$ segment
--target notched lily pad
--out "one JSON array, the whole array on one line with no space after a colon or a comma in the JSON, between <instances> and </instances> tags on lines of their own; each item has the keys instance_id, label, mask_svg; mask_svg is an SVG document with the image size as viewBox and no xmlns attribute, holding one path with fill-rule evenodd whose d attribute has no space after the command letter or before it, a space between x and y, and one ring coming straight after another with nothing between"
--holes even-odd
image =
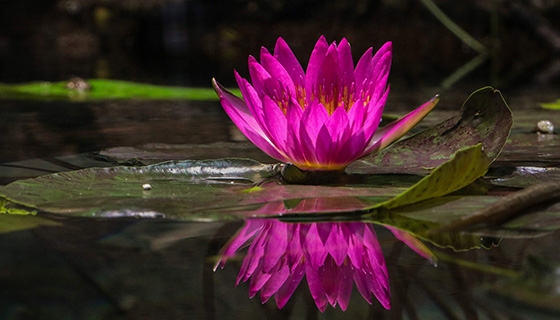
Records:
<instances>
[{"instance_id":1,"label":"notched lily pad","mask_svg":"<svg viewBox=\"0 0 560 320\"><path fill-rule=\"evenodd\" d=\"M93 168L47 175L36 178L20 180L0 188L0 193L12 202L28 206L39 211L76 216L93 217L128 217L149 218L164 217L169 219L207 221L224 220L284 213L277 210L271 212L270 208L277 202L300 200L309 208L310 204L329 203L315 210L340 211L360 209L388 199L402 192L404 188L385 187L381 188L282 185L274 181L255 187L253 182L260 182L277 175L279 166L261 164L255 161L244 159L220 159L201 161L173 161L141 167L131 167ZM356 197L360 200L346 201Z\"/></svg>"},{"instance_id":2,"label":"notched lily pad","mask_svg":"<svg viewBox=\"0 0 560 320\"><path fill-rule=\"evenodd\" d=\"M366 174L392 172L424 174L451 158L455 152L464 147L481 143L488 158L492 161L498 156L507 140L513 122L511 112L499 91L488 86L472 93L462 106L460 114L408 138L400 141L376 154L367 157L352 164L347 168L347 172Z\"/></svg>"}]
</instances>

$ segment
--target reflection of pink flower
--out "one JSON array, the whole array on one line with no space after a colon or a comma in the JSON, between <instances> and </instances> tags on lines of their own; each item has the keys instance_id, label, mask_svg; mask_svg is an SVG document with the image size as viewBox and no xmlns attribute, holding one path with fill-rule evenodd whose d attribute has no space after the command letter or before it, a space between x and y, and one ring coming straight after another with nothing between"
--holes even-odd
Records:
<instances>
[{"instance_id":1,"label":"reflection of pink flower","mask_svg":"<svg viewBox=\"0 0 560 320\"><path fill-rule=\"evenodd\" d=\"M237 250L252 239L248 253L244 260L236 282L250 280L249 289L251 298L260 290L262 303L266 302L273 294L279 309L285 305L305 275L309 288L318 308L323 312L328 304L334 307L338 304L343 311L347 308L354 283L363 297L371 304L374 295L385 308L390 308L390 295L387 271L383 255L374 230L370 224L356 222L346 223L286 223L270 219L248 220L246 224L222 251L222 256L217 265L223 268L227 259L235 255Z\"/></svg>"},{"instance_id":2,"label":"reflection of pink flower","mask_svg":"<svg viewBox=\"0 0 560 320\"><path fill-rule=\"evenodd\" d=\"M270 156L284 162L289 162L304 170L340 170L362 156L380 150L406 133L436 105L438 99L433 99L402 118L378 130L382 113L389 91L387 83L392 56L392 46L389 41L374 54L372 48L366 51L354 68L349 42L345 38L338 44L329 44L322 36L315 45L305 72L290 48L282 38L278 39L273 55L263 47L259 64L253 56L249 57L249 68L252 84L235 73L236 79L243 96L244 100L232 94L214 80L214 87L226 112L243 133L256 145Z\"/></svg>"}]
</instances>

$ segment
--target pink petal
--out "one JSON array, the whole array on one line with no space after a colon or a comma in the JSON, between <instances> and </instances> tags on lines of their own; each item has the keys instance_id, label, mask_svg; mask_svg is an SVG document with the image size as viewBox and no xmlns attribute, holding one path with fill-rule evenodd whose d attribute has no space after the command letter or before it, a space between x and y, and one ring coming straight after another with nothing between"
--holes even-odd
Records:
<instances>
[{"instance_id":1,"label":"pink petal","mask_svg":"<svg viewBox=\"0 0 560 320\"><path fill-rule=\"evenodd\" d=\"M274 56L283 66L290 76L295 86L299 86L301 88L305 88L305 74L301 65L287 44L282 38L278 38L274 51Z\"/></svg>"},{"instance_id":2,"label":"pink petal","mask_svg":"<svg viewBox=\"0 0 560 320\"><path fill-rule=\"evenodd\" d=\"M219 265L222 269L223 268L227 259L235 255L236 251L244 245L259 231L263 228L263 220L255 219L246 221L245 226L238 231L223 248L220 254L221 258L218 262L214 268L214 272Z\"/></svg>"},{"instance_id":3,"label":"pink petal","mask_svg":"<svg viewBox=\"0 0 560 320\"><path fill-rule=\"evenodd\" d=\"M338 297L338 287L339 283L338 272L339 267L335 263L332 257L328 256L325 261L323 265L319 267L318 272L319 277L321 282L321 286L329 302L333 307L336 306L336 302Z\"/></svg>"},{"instance_id":4,"label":"pink petal","mask_svg":"<svg viewBox=\"0 0 560 320\"><path fill-rule=\"evenodd\" d=\"M312 223L305 238L304 247L305 258L312 267L316 269L323 264L326 258L328 253L324 247L324 243L321 238L318 228L319 223Z\"/></svg>"},{"instance_id":5,"label":"pink petal","mask_svg":"<svg viewBox=\"0 0 560 320\"><path fill-rule=\"evenodd\" d=\"M299 140L301 143L301 150L304 160L304 162L309 163L318 163L315 146L317 138L312 139L306 129L305 122L300 126L299 135Z\"/></svg>"},{"instance_id":6,"label":"pink petal","mask_svg":"<svg viewBox=\"0 0 560 320\"><path fill-rule=\"evenodd\" d=\"M275 89L279 90L280 89L277 83L274 82L272 77L264 67L256 61L256 60L253 56L249 56L249 60L248 64L251 81L252 85L259 95L260 96L273 94L274 90ZM270 87L272 84L272 88Z\"/></svg>"},{"instance_id":7,"label":"pink petal","mask_svg":"<svg viewBox=\"0 0 560 320\"><path fill-rule=\"evenodd\" d=\"M287 139L286 144L284 149L285 153L289 156L290 160L289 162L295 162L300 163L305 162L304 152L304 148L302 146L302 142L300 139L300 134L299 134L301 122L302 114L302 110L298 106L293 108L289 108L286 115L287 119Z\"/></svg>"},{"instance_id":8,"label":"pink petal","mask_svg":"<svg viewBox=\"0 0 560 320\"><path fill-rule=\"evenodd\" d=\"M427 259L434 264L438 263L437 262L437 256L421 241L410 233L403 230L397 229L397 228L385 225L385 227L391 231L395 236L395 237L403 242L418 254Z\"/></svg>"},{"instance_id":9,"label":"pink petal","mask_svg":"<svg viewBox=\"0 0 560 320\"><path fill-rule=\"evenodd\" d=\"M313 50L307 67L305 83L307 105L311 104L314 99L313 92L315 92L320 84L318 83L318 79L325 57L327 50L329 46L324 36L321 36L317 42Z\"/></svg>"},{"instance_id":10,"label":"pink petal","mask_svg":"<svg viewBox=\"0 0 560 320\"><path fill-rule=\"evenodd\" d=\"M289 278L290 274L289 266L284 262L278 270L274 272L267 282L262 288L261 295L261 302L264 303L282 287L285 281Z\"/></svg>"},{"instance_id":11,"label":"pink petal","mask_svg":"<svg viewBox=\"0 0 560 320\"><path fill-rule=\"evenodd\" d=\"M263 104L264 120L269 139L279 150L285 150L286 143L287 139L287 126L288 126L286 117L283 112L278 105L267 96L265 96L263 100Z\"/></svg>"},{"instance_id":12,"label":"pink petal","mask_svg":"<svg viewBox=\"0 0 560 320\"><path fill-rule=\"evenodd\" d=\"M366 114L366 108L362 99L357 99L351 107L349 111L348 110L349 125L351 129L351 134L353 134L361 129L363 126Z\"/></svg>"},{"instance_id":13,"label":"pink petal","mask_svg":"<svg viewBox=\"0 0 560 320\"><path fill-rule=\"evenodd\" d=\"M356 270L355 270L353 278L357 288L360 293L366 301L370 304L373 302L371 284L369 276L361 270L360 269Z\"/></svg>"},{"instance_id":14,"label":"pink petal","mask_svg":"<svg viewBox=\"0 0 560 320\"><path fill-rule=\"evenodd\" d=\"M270 226L268 223L261 231L257 236L251 245L240 269L237 280L237 284L242 280L245 282L250 278L257 269L261 263L261 259L264 253L264 249L266 242L266 235Z\"/></svg>"},{"instance_id":15,"label":"pink petal","mask_svg":"<svg viewBox=\"0 0 560 320\"><path fill-rule=\"evenodd\" d=\"M316 141L320 130L328 119L329 119L329 115L323 105L316 101L309 105L304 111L301 119L301 123L304 127L308 135L314 146L316 145Z\"/></svg>"},{"instance_id":16,"label":"pink petal","mask_svg":"<svg viewBox=\"0 0 560 320\"><path fill-rule=\"evenodd\" d=\"M392 53L392 42L387 42L377 51L373 57L371 56L372 50L371 48L366 51L359 61L355 72L356 92L361 92L368 89L371 82L375 82L378 78L378 74L374 71L379 70L377 67L379 61L382 57Z\"/></svg>"},{"instance_id":17,"label":"pink petal","mask_svg":"<svg viewBox=\"0 0 560 320\"><path fill-rule=\"evenodd\" d=\"M290 97L295 95L295 85L291 77L287 71L279 61L269 53L267 49L263 47L261 50L261 63L264 68L273 78L277 80L283 92L288 94L289 98Z\"/></svg>"},{"instance_id":18,"label":"pink petal","mask_svg":"<svg viewBox=\"0 0 560 320\"><path fill-rule=\"evenodd\" d=\"M339 223L333 223L331 229L329 236L325 243L325 248L330 254L334 260L337 266L341 266L344 262L347 255L348 249L348 236L343 232Z\"/></svg>"},{"instance_id":19,"label":"pink petal","mask_svg":"<svg viewBox=\"0 0 560 320\"><path fill-rule=\"evenodd\" d=\"M312 296L318 308L323 313L329 303L322 285L321 278L319 274L317 269L312 267L310 264L306 264L306 270L305 272L309 289Z\"/></svg>"},{"instance_id":20,"label":"pink petal","mask_svg":"<svg viewBox=\"0 0 560 320\"><path fill-rule=\"evenodd\" d=\"M375 65L372 64L372 71L370 75L371 79L368 85L367 81L364 88L367 93L367 95L371 97L371 101L376 101L382 95L385 90L387 86L387 81L391 65L392 55L389 50L379 57L379 59Z\"/></svg>"},{"instance_id":21,"label":"pink petal","mask_svg":"<svg viewBox=\"0 0 560 320\"><path fill-rule=\"evenodd\" d=\"M272 274L263 272L261 263L255 270L250 279L249 288L249 298L253 298L256 294L267 282L272 276Z\"/></svg>"},{"instance_id":22,"label":"pink petal","mask_svg":"<svg viewBox=\"0 0 560 320\"><path fill-rule=\"evenodd\" d=\"M439 96L436 96L415 110L396 120L376 131L368 147L364 153L365 154L383 149L400 138L410 130L432 110L439 101Z\"/></svg>"},{"instance_id":23,"label":"pink petal","mask_svg":"<svg viewBox=\"0 0 560 320\"><path fill-rule=\"evenodd\" d=\"M372 56L373 48L370 47L362 56L358 62L354 73L355 77L356 88L356 92L363 92L363 84L367 81L370 71L370 67L372 60Z\"/></svg>"},{"instance_id":24,"label":"pink petal","mask_svg":"<svg viewBox=\"0 0 560 320\"><path fill-rule=\"evenodd\" d=\"M263 257L263 272L271 272L272 268L279 263L279 261L284 255L287 249L288 244L287 233L287 224L282 222L272 221L271 226L266 235L266 239L264 245L265 249Z\"/></svg>"},{"instance_id":25,"label":"pink petal","mask_svg":"<svg viewBox=\"0 0 560 320\"><path fill-rule=\"evenodd\" d=\"M275 298L278 308L283 308L303 278L306 269L304 264L298 264L286 280L280 289L276 292Z\"/></svg>"},{"instance_id":26,"label":"pink petal","mask_svg":"<svg viewBox=\"0 0 560 320\"><path fill-rule=\"evenodd\" d=\"M213 85L215 90L218 95L226 113L227 113L235 124L245 133L244 131L251 131L264 137L264 135L259 123L256 120L250 109L245 101L231 93L214 79L213 80Z\"/></svg>"},{"instance_id":27,"label":"pink petal","mask_svg":"<svg viewBox=\"0 0 560 320\"><path fill-rule=\"evenodd\" d=\"M286 254L289 266L290 266L290 272L293 273L297 267L301 262L303 257L303 249L300 240L300 230L301 224L297 223L293 224L288 224L288 237L289 241L288 244L288 248Z\"/></svg>"},{"instance_id":28,"label":"pink petal","mask_svg":"<svg viewBox=\"0 0 560 320\"><path fill-rule=\"evenodd\" d=\"M353 270L349 264L348 265L344 265L340 267L337 277L338 281L338 288L337 299L338 303L344 312L347 308L351 297L353 286Z\"/></svg>"},{"instance_id":29,"label":"pink petal","mask_svg":"<svg viewBox=\"0 0 560 320\"><path fill-rule=\"evenodd\" d=\"M366 145L363 150L362 154L365 154L367 147L371 146L371 141L377 131L382 118L382 114L384 110L385 103L387 99L389 92L390 88L387 88L385 93L378 102L371 101L366 108L368 113L368 114L362 126L366 140Z\"/></svg>"},{"instance_id":30,"label":"pink petal","mask_svg":"<svg viewBox=\"0 0 560 320\"><path fill-rule=\"evenodd\" d=\"M355 237L351 237L348 246L348 257L350 262L356 269L360 269L360 271L363 267L363 263L364 255L363 257L364 250L363 246L359 243Z\"/></svg>"},{"instance_id":31,"label":"pink petal","mask_svg":"<svg viewBox=\"0 0 560 320\"><path fill-rule=\"evenodd\" d=\"M316 155L319 163L327 165L332 164L332 161L336 154L349 137L350 131L348 120L348 116L344 108L337 108L335 111L325 123L321 129L318 136L316 146Z\"/></svg>"},{"instance_id":32,"label":"pink petal","mask_svg":"<svg viewBox=\"0 0 560 320\"><path fill-rule=\"evenodd\" d=\"M220 98L221 103L227 114L245 136L258 147L270 156L278 160L286 162L287 158L274 146L263 131L259 122L255 118L245 102L241 99L232 94L214 80L214 87Z\"/></svg>"},{"instance_id":33,"label":"pink petal","mask_svg":"<svg viewBox=\"0 0 560 320\"><path fill-rule=\"evenodd\" d=\"M349 164L360 157L362 154L364 149L367 144L366 136L362 129L360 131L354 134L345 142L337 153L334 157L333 162L339 164Z\"/></svg>"},{"instance_id":34,"label":"pink petal","mask_svg":"<svg viewBox=\"0 0 560 320\"><path fill-rule=\"evenodd\" d=\"M334 96L334 87L338 90L341 86L340 81L339 69L338 54L336 44L332 43L328 48L316 81L316 85L312 92L315 97L321 100L321 97L324 97L325 101L329 102L334 101L334 108L338 107L338 95Z\"/></svg>"},{"instance_id":35,"label":"pink petal","mask_svg":"<svg viewBox=\"0 0 560 320\"><path fill-rule=\"evenodd\" d=\"M349 92L351 87L355 80L354 77L354 67L350 44L348 42L344 37L338 46L338 55L339 71L339 75L341 78L341 86L342 88L346 87Z\"/></svg>"}]
</instances>

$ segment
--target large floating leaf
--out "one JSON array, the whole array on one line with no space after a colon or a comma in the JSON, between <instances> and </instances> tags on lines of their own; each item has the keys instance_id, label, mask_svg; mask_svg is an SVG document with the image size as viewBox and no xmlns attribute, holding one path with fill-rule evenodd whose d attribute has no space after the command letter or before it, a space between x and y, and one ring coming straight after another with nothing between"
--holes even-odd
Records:
<instances>
[{"instance_id":1,"label":"large floating leaf","mask_svg":"<svg viewBox=\"0 0 560 320\"><path fill-rule=\"evenodd\" d=\"M440 197L458 190L465 187L484 175L487 171L490 164L490 160L482 150L482 144L475 145L477 146L468 147L458 151L451 159L443 163L420 181L400 195L376 206L388 209L392 209L420 202L428 199Z\"/></svg>"},{"instance_id":2,"label":"large floating leaf","mask_svg":"<svg viewBox=\"0 0 560 320\"><path fill-rule=\"evenodd\" d=\"M84 89L72 89L68 87L73 82L36 82L21 84L0 84L0 98L7 99L38 99L82 101L86 101L106 99L174 99L197 100L217 100L217 96L212 88L200 88L174 87L144 84L125 81L101 79L90 79L88 80L78 80L83 82Z\"/></svg>"},{"instance_id":3,"label":"large floating leaf","mask_svg":"<svg viewBox=\"0 0 560 320\"><path fill-rule=\"evenodd\" d=\"M0 188L0 193L11 201L47 212L80 216L113 217L133 216L138 217L163 217L182 220L208 220L237 219L241 216L271 215L265 210L257 210L262 206L273 202L315 198L328 200L331 206L329 210L337 212L362 209L394 196L405 190L404 188L384 187L344 187L281 185L273 181L254 188L253 183L277 175L278 166L261 164L255 161L239 159L220 159L201 161L173 161L141 167L133 167L93 168L47 175L31 179L20 180ZM350 197L360 197L359 202L345 201ZM338 207L334 204L340 199Z\"/></svg>"},{"instance_id":4,"label":"large floating leaf","mask_svg":"<svg viewBox=\"0 0 560 320\"><path fill-rule=\"evenodd\" d=\"M512 123L512 115L500 92L490 87L486 87L473 92L462 106L460 114L404 140L397 142L392 146L378 153L351 164L346 171L350 173L358 173L403 172L424 174L429 170L436 167L453 156L459 149L481 143L486 154L492 161L498 156L508 137Z\"/></svg>"},{"instance_id":5,"label":"large floating leaf","mask_svg":"<svg viewBox=\"0 0 560 320\"><path fill-rule=\"evenodd\" d=\"M181 145L177 144L173 145L158 143L153 143L135 147L116 147L100 151L97 156L121 163L131 162L131 160L138 161L143 164L152 164L170 160L197 160L215 158L225 158L234 157L241 154L245 157L264 163L272 163L279 162L267 155L250 142L218 142L207 144L185 144Z\"/></svg>"}]
</instances>

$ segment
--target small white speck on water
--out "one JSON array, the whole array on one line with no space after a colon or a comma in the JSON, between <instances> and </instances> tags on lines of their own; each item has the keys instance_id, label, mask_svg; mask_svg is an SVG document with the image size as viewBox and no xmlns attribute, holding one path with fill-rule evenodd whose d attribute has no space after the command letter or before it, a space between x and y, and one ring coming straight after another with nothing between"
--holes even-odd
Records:
<instances>
[{"instance_id":1,"label":"small white speck on water","mask_svg":"<svg viewBox=\"0 0 560 320\"><path fill-rule=\"evenodd\" d=\"M547 120L541 120L537 122L536 129L538 133L546 134L550 134L554 133L554 125L551 121Z\"/></svg>"},{"instance_id":2,"label":"small white speck on water","mask_svg":"<svg viewBox=\"0 0 560 320\"><path fill-rule=\"evenodd\" d=\"M152 189L152 185L150 184L146 184L148 183L144 184L143 183L142 187L144 191L148 191Z\"/></svg>"}]
</instances>

